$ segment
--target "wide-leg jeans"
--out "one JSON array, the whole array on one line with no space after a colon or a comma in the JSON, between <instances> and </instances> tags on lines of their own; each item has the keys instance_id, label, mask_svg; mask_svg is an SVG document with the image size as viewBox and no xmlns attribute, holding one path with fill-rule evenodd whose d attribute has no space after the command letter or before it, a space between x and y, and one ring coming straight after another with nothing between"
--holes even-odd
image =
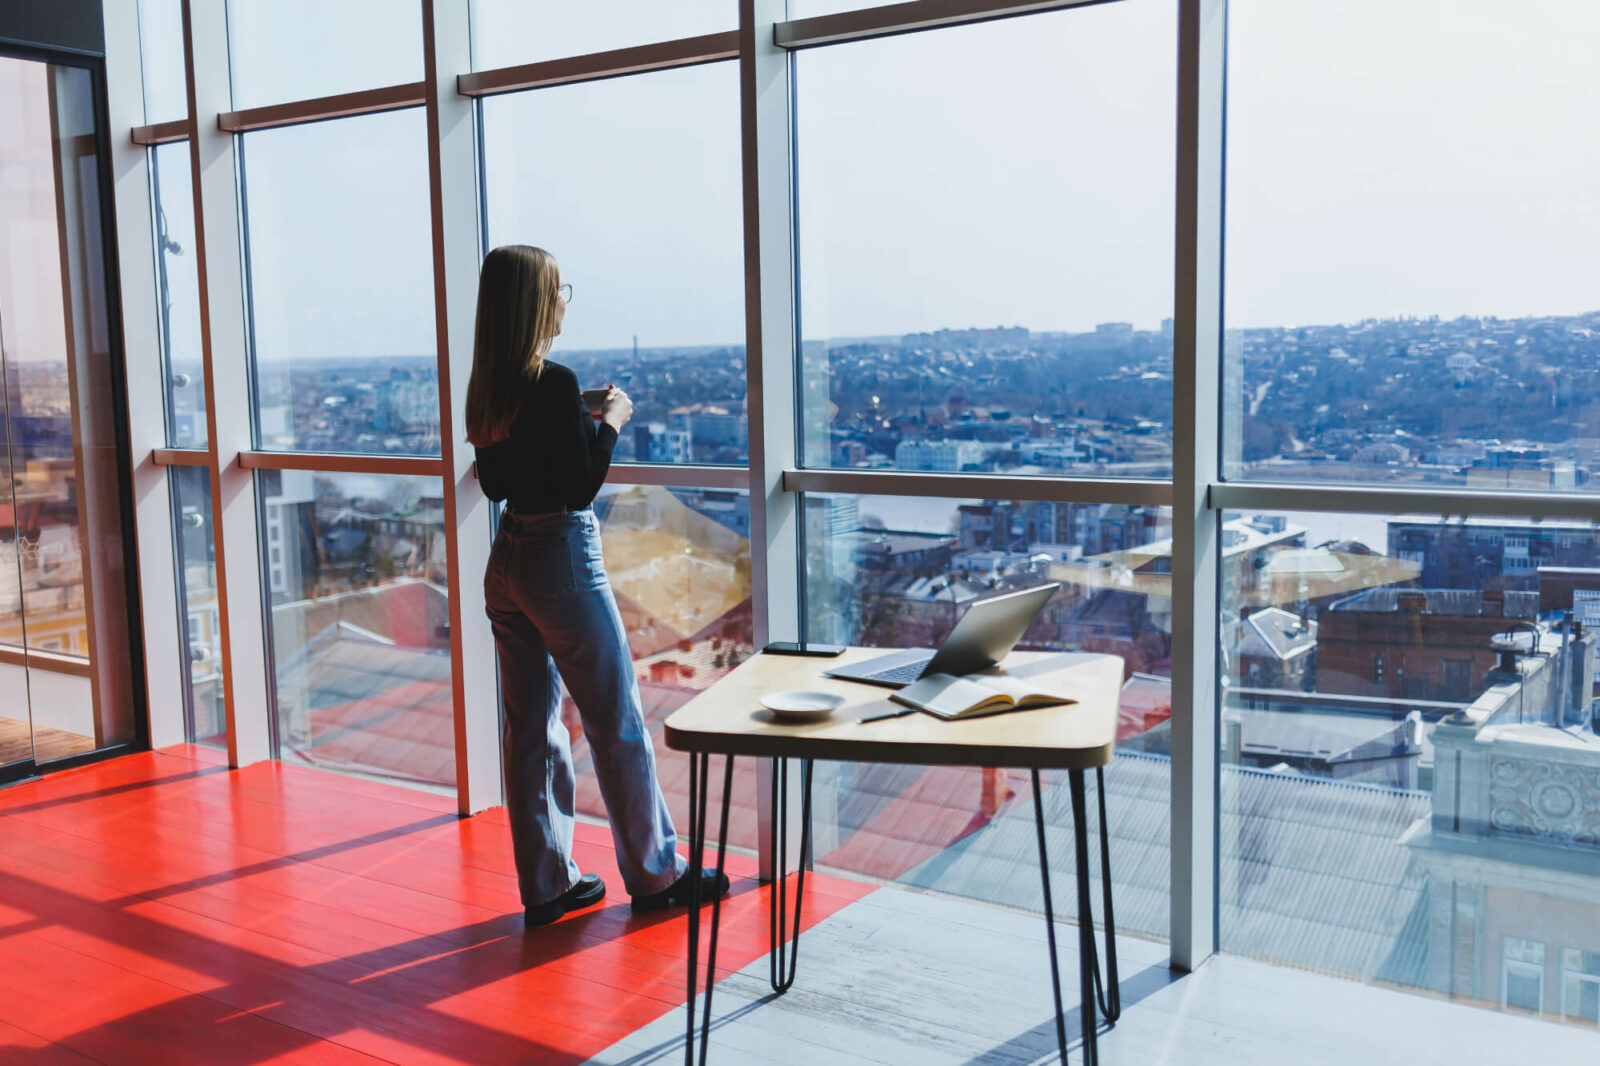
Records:
<instances>
[{"instance_id":1,"label":"wide-leg jeans","mask_svg":"<svg viewBox=\"0 0 1600 1066\"><path fill-rule=\"evenodd\" d=\"M569 735L561 717L561 683L564 679L578 710L608 814L624 886L631 895L652 894L671 886L687 865L676 853L675 827L661 792L626 633L604 565L597 519L592 510L524 515L507 509L502 519L485 576L485 602L496 640L505 713L502 731L502 758L515 860L523 903L529 907L554 899L576 884L581 872L572 856L576 786Z\"/></svg>"}]
</instances>

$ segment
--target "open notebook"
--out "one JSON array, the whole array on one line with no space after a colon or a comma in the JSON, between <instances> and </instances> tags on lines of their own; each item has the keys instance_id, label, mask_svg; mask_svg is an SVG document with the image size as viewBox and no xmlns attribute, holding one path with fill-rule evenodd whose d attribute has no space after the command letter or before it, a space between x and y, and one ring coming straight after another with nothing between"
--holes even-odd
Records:
<instances>
[{"instance_id":1,"label":"open notebook","mask_svg":"<svg viewBox=\"0 0 1600 1066\"><path fill-rule=\"evenodd\" d=\"M1023 679L1001 674L975 674L960 676L940 673L927 676L891 695L891 700L945 719L965 718L1008 711L1075 703L1071 699L1039 690Z\"/></svg>"}]
</instances>

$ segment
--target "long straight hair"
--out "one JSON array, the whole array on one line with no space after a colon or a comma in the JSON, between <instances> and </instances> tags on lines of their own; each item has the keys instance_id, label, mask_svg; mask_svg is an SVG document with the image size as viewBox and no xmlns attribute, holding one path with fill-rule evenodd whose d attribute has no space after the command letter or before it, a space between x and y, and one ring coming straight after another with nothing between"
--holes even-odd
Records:
<instances>
[{"instance_id":1,"label":"long straight hair","mask_svg":"<svg viewBox=\"0 0 1600 1066\"><path fill-rule=\"evenodd\" d=\"M539 377L554 338L560 273L554 257L544 249L523 245L505 245L489 251L481 266L476 313L473 363L467 392L465 418L468 441L479 448L508 438L529 384Z\"/></svg>"}]
</instances>

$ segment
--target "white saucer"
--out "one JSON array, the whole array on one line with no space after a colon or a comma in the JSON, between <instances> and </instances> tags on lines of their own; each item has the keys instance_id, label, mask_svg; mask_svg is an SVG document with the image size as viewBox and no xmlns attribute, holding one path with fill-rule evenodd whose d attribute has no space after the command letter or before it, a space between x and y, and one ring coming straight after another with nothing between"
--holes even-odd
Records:
<instances>
[{"instance_id":1,"label":"white saucer","mask_svg":"<svg viewBox=\"0 0 1600 1066\"><path fill-rule=\"evenodd\" d=\"M843 696L819 691L792 690L766 694L760 697L761 704L780 718L795 720L814 720L828 717L844 700Z\"/></svg>"}]
</instances>

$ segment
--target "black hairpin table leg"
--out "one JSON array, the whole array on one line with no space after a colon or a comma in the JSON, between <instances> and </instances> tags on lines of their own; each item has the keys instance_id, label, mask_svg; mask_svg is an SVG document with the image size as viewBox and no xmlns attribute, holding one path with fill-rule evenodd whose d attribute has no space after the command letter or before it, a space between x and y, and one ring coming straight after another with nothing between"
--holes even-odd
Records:
<instances>
[{"instance_id":1,"label":"black hairpin table leg","mask_svg":"<svg viewBox=\"0 0 1600 1066\"><path fill-rule=\"evenodd\" d=\"M1098 1066L1098 1016L1096 1010L1096 986L1099 981L1089 879L1086 802L1083 770L1068 770L1074 821L1075 876L1077 884L1078 923L1081 1000L1080 1014L1085 1066Z\"/></svg>"},{"instance_id":2,"label":"black hairpin table leg","mask_svg":"<svg viewBox=\"0 0 1600 1066\"><path fill-rule=\"evenodd\" d=\"M1083 770L1069 770L1069 775L1074 824L1075 877L1077 883L1080 980L1080 1015L1085 1061L1088 1066L1098 1066L1097 1034L1099 1014L1103 1014L1109 1026L1117 1023L1121 1010L1116 951L1103 772L1097 768L1101 845L1102 878L1108 972L1102 978L1094 936L1094 924L1089 887L1086 794ZM1067 1061L1067 1041L1062 1003L1040 777L1038 769L1032 775L1041 872L1059 1050L1063 1064Z\"/></svg>"},{"instance_id":3,"label":"black hairpin table leg","mask_svg":"<svg viewBox=\"0 0 1600 1066\"><path fill-rule=\"evenodd\" d=\"M1067 1062L1067 1044L1053 912L1053 906L1042 799L1040 771L1035 768L1032 772L1032 782L1047 934L1059 1051L1063 1065Z\"/></svg>"},{"instance_id":4,"label":"black hairpin table leg","mask_svg":"<svg viewBox=\"0 0 1600 1066\"><path fill-rule=\"evenodd\" d=\"M704 837L703 823L706 794L709 790L703 781L708 769L708 755L690 752L689 807L689 861L690 895L688 921L687 965L687 1021L685 1051L685 1066L694 1066L695 1030L695 1008L697 999L699 924L699 895Z\"/></svg>"},{"instance_id":5,"label":"black hairpin table leg","mask_svg":"<svg viewBox=\"0 0 1600 1066\"><path fill-rule=\"evenodd\" d=\"M1096 958L1094 967L1096 995L1100 1009L1109 1026L1114 1026L1120 1017L1121 1010L1114 914L1112 899L1112 882L1108 823L1106 809L1104 772L1102 767L1097 767L1097 795L1099 816L1102 894L1104 911L1103 925L1107 959L1106 973L1102 975Z\"/></svg>"},{"instance_id":6,"label":"black hairpin table leg","mask_svg":"<svg viewBox=\"0 0 1600 1066\"><path fill-rule=\"evenodd\" d=\"M772 851L774 858L774 873L770 901L770 984L776 994L786 992L794 983L801 928L805 872L811 860L812 798L813 759L802 759L802 818L800 852L796 881L792 941L788 939L787 862L788 759L775 758L772 775Z\"/></svg>"},{"instance_id":7,"label":"black hairpin table leg","mask_svg":"<svg viewBox=\"0 0 1600 1066\"><path fill-rule=\"evenodd\" d=\"M695 1019L700 897L706 828L706 808L709 789L709 754L690 754L690 885L687 975L687 1020L685 1054L685 1066L695 1066ZM704 1066L708 1052L709 1030L722 893L714 889L710 931L706 963L706 987L700 1038L699 1063ZM733 755L726 756L722 795L716 869L724 871L733 764Z\"/></svg>"}]
</instances>

